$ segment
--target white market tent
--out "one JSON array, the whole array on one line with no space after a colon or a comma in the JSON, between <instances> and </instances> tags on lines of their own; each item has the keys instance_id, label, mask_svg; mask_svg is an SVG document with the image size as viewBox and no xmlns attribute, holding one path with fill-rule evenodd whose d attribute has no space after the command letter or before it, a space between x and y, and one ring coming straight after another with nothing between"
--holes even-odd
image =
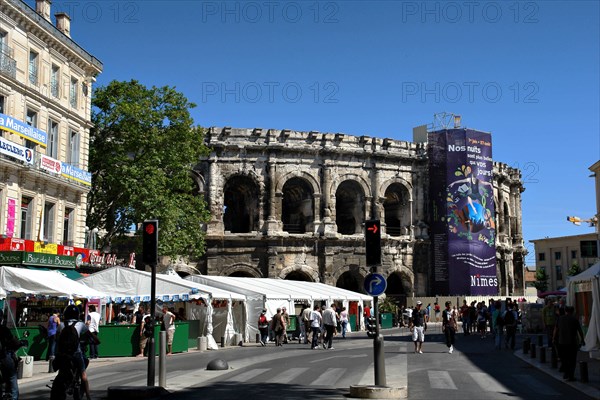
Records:
<instances>
[{"instance_id":1,"label":"white market tent","mask_svg":"<svg viewBox=\"0 0 600 400\"><path fill-rule=\"evenodd\" d=\"M600 349L600 261L579 274L568 278L567 289L568 304L575 305L575 289L577 284L588 283L591 285L592 299L592 309L587 333L585 339L585 345L582 349L586 351L596 350Z\"/></svg>"},{"instance_id":2,"label":"white market tent","mask_svg":"<svg viewBox=\"0 0 600 400\"><path fill-rule=\"evenodd\" d=\"M303 302L311 306L317 301L324 301L329 305L336 301L341 301L348 310L350 301L357 301L360 307L364 309L364 301L371 301L372 297L358 293L320 283L266 278L251 278L193 275L185 278L191 280L242 292L246 294L248 299L247 306L249 318L247 329L250 335L258 332L256 322L262 308L266 308L268 318L275 314L277 308L285 306L291 313L295 312L294 301Z\"/></svg>"},{"instance_id":3,"label":"white market tent","mask_svg":"<svg viewBox=\"0 0 600 400\"><path fill-rule=\"evenodd\" d=\"M108 297L105 293L94 289L70 279L61 274L54 271L32 270L31 269L2 266L0 269L0 289L11 296L15 294L24 295L32 294L49 296L73 298L86 298L91 299Z\"/></svg>"},{"instance_id":4,"label":"white market tent","mask_svg":"<svg viewBox=\"0 0 600 400\"><path fill-rule=\"evenodd\" d=\"M235 333L243 331L244 307L245 298L242 294L203 285L182 279L176 276L156 274L156 298L164 302L175 301L185 301L202 299L201 304L189 304L188 311L188 320L199 320L201 335L207 336L209 343L209 348L214 349L218 348L214 337L224 337L228 342L232 340ZM77 280L89 287L106 292L116 302L149 302L151 290L151 273L130 268L114 267L93 274ZM212 308L212 300L227 300L227 307L216 309ZM237 303L234 310L233 302Z\"/></svg>"},{"instance_id":5,"label":"white market tent","mask_svg":"<svg viewBox=\"0 0 600 400\"><path fill-rule=\"evenodd\" d=\"M245 278L216 276L192 275L185 278L185 279L211 286L229 290L237 291L246 295L246 313L247 317L244 341L248 342L259 332L257 328L257 321L262 309L267 309L267 316L269 319L276 313L276 309L284 307L290 310L294 310L294 302L297 301L312 304L312 296L296 291L291 292L287 290L271 286L261 278Z\"/></svg>"}]
</instances>

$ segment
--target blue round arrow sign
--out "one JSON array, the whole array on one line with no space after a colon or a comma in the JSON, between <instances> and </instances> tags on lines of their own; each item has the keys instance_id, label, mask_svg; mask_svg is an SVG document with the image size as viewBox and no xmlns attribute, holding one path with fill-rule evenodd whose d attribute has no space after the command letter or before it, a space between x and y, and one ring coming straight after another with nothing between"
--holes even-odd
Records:
<instances>
[{"instance_id":1,"label":"blue round arrow sign","mask_svg":"<svg viewBox=\"0 0 600 400\"><path fill-rule=\"evenodd\" d=\"M384 293L386 289L387 285L386 279L381 274L375 273L370 273L365 277L363 286L365 290L369 295L374 296L378 296Z\"/></svg>"}]
</instances>

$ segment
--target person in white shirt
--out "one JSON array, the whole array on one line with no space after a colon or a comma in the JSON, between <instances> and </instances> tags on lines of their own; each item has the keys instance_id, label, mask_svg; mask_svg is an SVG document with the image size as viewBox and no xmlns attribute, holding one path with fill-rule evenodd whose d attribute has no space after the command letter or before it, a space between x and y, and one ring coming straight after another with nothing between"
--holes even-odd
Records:
<instances>
[{"instance_id":1,"label":"person in white shirt","mask_svg":"<svg viewBox=\"0 0 600 400\"><path fill-rule=\"evenodd\" d=\"M336 310L333 304L323 312L323 323L325 330L325 336L323 344L323 347L329 349L333 349L332 342L334 334L337 324Z\"/></svg>"},{"instance_id":2,"label":"person in white shirt","mask_svg":"<svg viewBox=\"0 0 600 400\"><path fill-rule=\"evenodd\" d=\"M310 316L310 324L313 335L312 336L312 346L311 344L312 349L318 349L318 342L321 330L322 320L322 316L320 310L320 306L315 305L313 310Z\"/></svg>"},{"instance_id":3,"label":"person in white shirt","mask_svg":"<svg viewBox=\"0 0 600 400\"><path fill-rule=\"evenodd\" d=\"M90 337L89 343L90 347L90 359L98 359L98 343L97 339L99 331L100 318L100 314L96 310L95 305L89 305L89 312L87 317L86 324L90 333L89 337Z\"/></svg>"},{"instance_id":4,"label":"person in white shirt","mask_svg":"<svg viewBox=\"0 0 600 400\"><path fill-rule=\"evenodd\" d=\"M349 320L348 317L348 312L347 312L345 307L342 307L342 309L340 313L340 322L342 330L342 338L345 339Z\"/></svg>"},{"instance_id":5,"label":"person in white shirt","mask_svg":"<svg viewBox=\"0 0 600 400\"><path fill-rule=\"evenodd\" d=\"M169 310L167 306L163 306L162 310L163 312L163 324L166 332L167 346L167 353L168 355L172 354L172 346L175 329L175 315Z\"/></svg>"}]
</instances>

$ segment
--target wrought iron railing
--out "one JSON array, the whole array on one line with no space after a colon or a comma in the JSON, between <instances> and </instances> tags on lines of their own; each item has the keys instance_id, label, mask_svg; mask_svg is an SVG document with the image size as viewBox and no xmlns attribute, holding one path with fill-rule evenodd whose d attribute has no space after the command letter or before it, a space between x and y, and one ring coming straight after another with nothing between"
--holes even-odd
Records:
<instances>
[{"instance_id":1,"label":"wrought iron railing","mask_svg":"<svg viewBox=\"0 0 600 400\"><path fill-rule=\"evenodd\" d=\"M50 82L50 87L51 95L56 98L60 97L59 96L59 84L58 80L54 80Z\"/></svg>"},{"instance_id":2,"label":"wrought iron railing","mask_svg":"<svg viewBox=\"0 0 600 400\"><path fill-rule=\"evenodd\" d=\"M16 60L12 58L13 56L13 49L6 45L3 42L0 46L0 73L6 74L16 80Z\"/></svg>"}]
</instances>

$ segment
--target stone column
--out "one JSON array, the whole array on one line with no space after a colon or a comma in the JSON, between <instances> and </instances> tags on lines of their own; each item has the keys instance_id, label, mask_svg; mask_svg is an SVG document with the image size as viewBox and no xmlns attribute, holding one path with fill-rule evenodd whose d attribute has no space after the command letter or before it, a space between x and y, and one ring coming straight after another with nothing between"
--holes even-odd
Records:
<instances>
[{"instance_id":1,"label":"stone column","mask_svg":"<svg viewBox=\"0 0 600 400\"><path fill-rule=\"evenodd\" d=\"M278 214L279 211L277 207L276 182L275 176L276 172L275 163L269 160L268 167L268 174L267 179L269 183L269 197L268 202L269 206L268 217L265 222L265 226L268 236L281 232L281 228L280 223L281 220Z\"/></svg>"},{"instance_id":2,"label":"stone column","mask_svg":"<svg viewBox=\"0 0 600 400\"><path fill-rule=\"evenodd\" d=\"M217 182L219 182L217 175L217 168L216 166L217 160L215 156L214 159L209 159L208 164L209 169L208 172L208 180L207 184L208 188L208 203L212 218L207 225L207 234L218 234L222 235L224 231L223 215L224 215L223 209L224 205L223 203L224 199L217 201Z\"/></svg>"},{"instance_id":3,"label":"stone column","mask_svg":"<svg viewBox=\"0 0 600 400\"><path fill-rule=\"evenodd\" d=\"M335 196L331 196L331 172L329 167L323 162L322 169L323 169L322 198L324 213L323 215L320 229L322 234L326 236L334 236L337 234L337 230L335 220Z\"/></svg>"}]
</instances>

